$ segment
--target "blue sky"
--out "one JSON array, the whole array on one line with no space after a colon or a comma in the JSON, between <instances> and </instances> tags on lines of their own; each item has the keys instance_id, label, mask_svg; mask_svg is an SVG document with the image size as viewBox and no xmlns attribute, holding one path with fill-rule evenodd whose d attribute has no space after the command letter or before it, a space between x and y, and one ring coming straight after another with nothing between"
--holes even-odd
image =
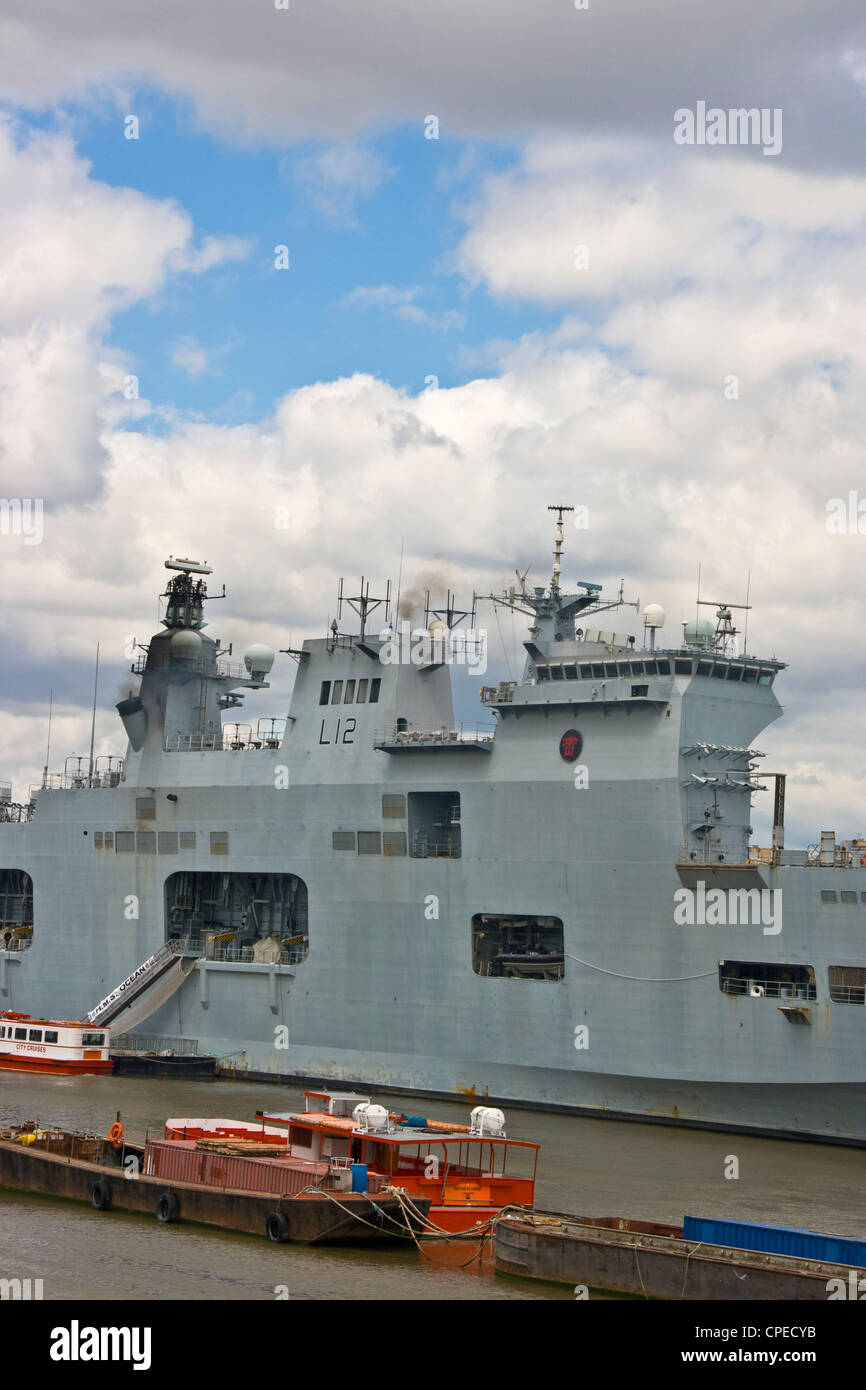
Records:
<instances>
[{"instance_id":1,"label":"blue sky","mask_svg":"<svg viewBox=\"0 0 866 1390\"><path fill-rule=\"evenodd\" d=\"M422 128L407 125L364 140L362 148L384 171L376 191L323 210L302 170L322 148L320 142L298 142L291 148L231 143L202 129L189 105L152 90L135 94L129 108L139 119L139 139L125 139L122 113L67 107L60 122L40 116L32 122L45 130L59 124L73 134L79 154L91 162L93 178L116 187L131 187L155 199L175 199L193 218L197 237L234 235L250 243L249 255L201 276L173 276L160 294L115 315L106 343L127 353L144 397L157 405L231 424L263 418L287 389L360 371L379 376L413 395L432 373L445 388L495 371L495 343L554 325L560 315L536 304L491 297L481 285L469 287L455 268L454 251L464 228L459 209L478 194L480 178L513 165L516 151L499 143L460 140L441 131L439 140L425 139ZM414 322L389 307L350 300L354 291L386 285L412 292L405 303L422 312ZM191 372L172 359L178 345L207 353L207 366ZM290 269L274 269L274 248L288 245ZM165 427L159 417L147 416L132 428L159 431Z\"/></svg>"}]
</instances>

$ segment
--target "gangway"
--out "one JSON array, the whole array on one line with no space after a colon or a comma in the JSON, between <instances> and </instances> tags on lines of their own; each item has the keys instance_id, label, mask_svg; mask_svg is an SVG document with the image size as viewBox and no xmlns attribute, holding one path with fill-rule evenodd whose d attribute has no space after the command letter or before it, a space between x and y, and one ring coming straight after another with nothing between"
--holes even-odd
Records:
<instances>
[{"instance_id":1,"label":"gangway","mask_svg":"<svg viewBox=\"0 0 866 1390\"><path fill-rule=\"evenodd\" d=\"M174 976L168 989L163 988L155 992L151 1008L136 1009L136 1021L140 1021L158 1008L182 983L188 970L184 970L184 955L195 954L185 950L179 943L171 942L163 946L145 961L91 1010L86 1016L88 1022L106 1026L112 1023L121 1014L173 971Z\"/></svg>"}]
</instances>

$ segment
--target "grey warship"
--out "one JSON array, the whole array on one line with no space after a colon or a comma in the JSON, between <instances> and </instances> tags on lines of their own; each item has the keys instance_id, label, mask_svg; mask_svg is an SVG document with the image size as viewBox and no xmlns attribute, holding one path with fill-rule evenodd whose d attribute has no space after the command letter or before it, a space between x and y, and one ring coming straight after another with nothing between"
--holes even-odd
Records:
<instances>
[{"instance_id":1,"label":"grey warship","mask_svg":"<svg viewBox=\"0 0 866 1390\"><path fill-rule=\"evenodd\" d=\"M866 1143L866 946L866 844L824 832L816 849L784 846L784 775L760 772L762 754L752 743L782 711L774 688L784 663L746 653L727 607L684 624L680 643L661 643L662 610L605 599L596 583L563 584L563 508L557 508L553 573L545 586L519 582L495 600L527 615L523 677L480 689L478 729L456 727L452 694L453 653L461 616L450 601L412 635L362 586L323 635L284 655L298 666L287 718L237 720L267 683L275 652L256 644L237 665L205 630L208 565L172 559L161 627L134 662L141 688L117 706L129 744L123 761L87 760L70 774L46 774L31 798L0 805L0 1009L91 1020L218 1055L234 1075L442 1095L488 1096L504 1103L853 1144ZM750 844L753 800L774 790L773 844L760 851ZM612 610L629 632L598 626Z\"/></svg>"}]
</instances>

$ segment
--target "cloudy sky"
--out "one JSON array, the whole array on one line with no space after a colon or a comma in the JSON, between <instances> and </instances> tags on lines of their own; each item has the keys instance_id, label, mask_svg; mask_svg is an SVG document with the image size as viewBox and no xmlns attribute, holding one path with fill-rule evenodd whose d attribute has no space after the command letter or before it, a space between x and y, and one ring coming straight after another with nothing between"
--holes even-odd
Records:
<instances>
[{"instance_id":1,"label":"cloudy sky","mask_svg":"<svg viewBox=\"0 0 866 1390\"><path fill-rule=\"evenodd\" d=\"M508 582L515 566L549 573L551 501L588 506L589 529L567 533L566 574L665 605L671 645L693 612L699 564L705 596L741 602L751 574L750 650L791 663L776 685L785 717L757 740L772 768L789 769L789 841L863 832L861 710L866 630L862 594L866 501L866 277L866 20L860 0L730 0L724 7L685 0L471 0L408 5L402 0L100 0L6 0L0 23L0 455L5 499L43 499L42 543L9 523L0 537L3 655L0 772L23 797L43 765L49 690L55 701L51 764L87 750L94 646L101 642L99 750L124 751L114 704L124 680L126 640L152 634L169 553L207 558L229 593L209 631L240 646L255 638L281 648L322 632L334 612L337 578L396 579L403 548L403 586L450 578L461 600ZM782 145L676 142L676 111L763 108ZM250 716L285 713L294 667L280 657L269 693L248 698ZM507 675L521 631L487 612L499 675ZM841 535L828 529L828 502L852 498ZM457 704L470 723L477 681L462 677Z\"/></svg>"}]
</instances>

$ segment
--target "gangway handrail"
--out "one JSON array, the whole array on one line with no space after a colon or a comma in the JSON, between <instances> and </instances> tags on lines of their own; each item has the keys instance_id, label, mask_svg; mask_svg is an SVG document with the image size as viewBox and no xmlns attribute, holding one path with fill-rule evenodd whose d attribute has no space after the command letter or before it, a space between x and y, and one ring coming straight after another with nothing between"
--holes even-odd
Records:
<instances>
[{"instance_id":1,"label":"gangway handrail","mask_svg":"<svg viewBox=\"0 0 866 1390\"><path fill-rule=\"evenodd\" d=\"M165 968L181 954L173 941L165 944L147 959L88 1013L85 1019L90 1023L95 1023L100 1020L106 1026L128 1003L128 991L137 986L134 997L141 992L141 985L153 976L154 972L163 973Z\"/></svg>"}]
</instances>

